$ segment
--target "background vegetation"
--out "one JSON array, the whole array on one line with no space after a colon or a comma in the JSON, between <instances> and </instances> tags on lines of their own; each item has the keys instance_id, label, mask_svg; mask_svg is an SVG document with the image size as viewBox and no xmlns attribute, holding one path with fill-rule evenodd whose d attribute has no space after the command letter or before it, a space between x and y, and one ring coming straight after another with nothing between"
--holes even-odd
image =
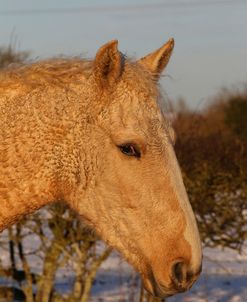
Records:
<instances>
[{"instance_id":1,"label":"background vegetation","mask_svg":"<svg viewBox=\"0 0 247 302\"><path fill-rule=\"evenodd\" d=\"M175 109L172 120L177 136L175 148L181 166L186 187L194 210L196 214L204 246L217 246L234 248L240 251L246 237L247 187L247 88L240 91L231 91L225 90L213 99L209 106L200 112L192 112L182 101ZM98 269L111 253L110 249L99 243L99 239L79 220L76 215L63 205L57 205L44 209L11 227L0 235L0 247L9 257L9 268L0 262L0 275L3 280L8 279L13 281L11 286L0 283L0 300L5 302L14 300L32 302L87 302ZM0 48L0 68L4 68L11 63L20 63L28 58L28 52L17 52L10 46L6 48ZM59 273L67 272L68 266L74 280L66 293L61 293L56 287L56 279ZM149 296L140 287L140 301L160 301ZM35 259L39 268L31 266Z\"/></svg>"},{"instance_id":2,"label":"background vegetation","mask_svg":"<svg viewBox=\"0 0 247 302\"><path fill-rule=\"evenodd\" d=\"M205 246L213 246L229 247L240 250L244 241L246 233L247 187L247 88L242 91L229 91L225 90L217 96L215 98L208 107L201 112L193 112L183 107L183 109L178 111L174 124L177 135L177 139L175 147L176 151L184 176L185 183L193 208L196 213L199 225L201 236Z\"/></svg>"}]
</instances>

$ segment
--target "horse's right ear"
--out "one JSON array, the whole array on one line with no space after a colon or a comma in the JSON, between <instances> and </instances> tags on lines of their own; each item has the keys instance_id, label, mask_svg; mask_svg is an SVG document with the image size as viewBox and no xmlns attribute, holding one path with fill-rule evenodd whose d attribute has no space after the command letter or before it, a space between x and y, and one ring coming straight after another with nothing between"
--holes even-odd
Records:
<instances>
[{"instance_id":1,"label":"horse's right ear","mask_svg":"<svg viewBox=\"0 0 247 302\"><path fill-rule=\"evenodd\" d=\"M111 85L115 83L119 79L122 72L122 56L117 47L118 45L118 40L114 40L107 43L100 48L97 53L94 62L94 75L96 82L102 86L102 87L106 87Z\"/></svg>"},{"instance_id":2,"label":"horse's right ear","mask_svg":"<svg viewBox=\"0 0 247 302\"><path fill-rule=\"evenodd\" d=\"M138 62L140 64L146 69L153 74L154 78L159 79L160 75L167 65L171 56L174 46L174 40L172 37L170 40L161 47L155 51L140 59Z\"/></svg>"}]
</instances>

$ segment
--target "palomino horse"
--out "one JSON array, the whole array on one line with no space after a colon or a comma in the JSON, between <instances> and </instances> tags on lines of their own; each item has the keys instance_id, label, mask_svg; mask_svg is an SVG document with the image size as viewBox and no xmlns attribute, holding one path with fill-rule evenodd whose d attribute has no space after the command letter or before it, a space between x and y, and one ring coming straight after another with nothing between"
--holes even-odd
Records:
<instances>
[{"instance_id":1,"label":"palomino horse","mask_svg":"<svg viewBox=\"0 0 247 302\"><path fill-rule=\"evenodd\" d=\"M55 59L26 65L10 67L0 72L0 231L21 217L55 201L64 201L72 208L109 244L119 250L130 263L140 272L147 290L157 296L165 297L190 288L199 275L201 264L201 246L195 219L184 186L173 148L173 134L158 105L159 93L157 82L172 53L174 42L171 38L167 43L157 50L137 61L126 59L118 50L116 41L111 41L100 48L94 60L68 59Z\"/></svg>"}]
</instances>

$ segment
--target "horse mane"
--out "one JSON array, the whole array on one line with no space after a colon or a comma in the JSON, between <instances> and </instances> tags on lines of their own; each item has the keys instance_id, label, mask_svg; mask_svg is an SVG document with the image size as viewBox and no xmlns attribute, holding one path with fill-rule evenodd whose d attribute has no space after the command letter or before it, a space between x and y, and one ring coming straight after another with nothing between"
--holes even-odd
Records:
<instances>
[{"instance_id":1,"label":"horse mane","mask_svg":"<svg viewBox=\"0 0 247 302\"><path fill-rule=\"evenodd\" d=\"M7 67L0 70L0 89L17 88L21 85L22 86L33 88L34 86L58 84L67 84L74 83L79 80L85 79L89 77L92 71L93 65L93 61L77 57L73 58L54 58L40 61L36 62L30 62L19 64L11 64Z\"/></svg>"}]
</instances>

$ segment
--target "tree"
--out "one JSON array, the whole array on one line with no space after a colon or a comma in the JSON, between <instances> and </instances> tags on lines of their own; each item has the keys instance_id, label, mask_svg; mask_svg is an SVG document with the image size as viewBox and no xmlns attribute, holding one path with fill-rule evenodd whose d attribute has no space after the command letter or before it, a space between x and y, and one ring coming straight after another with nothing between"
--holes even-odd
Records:
<instances>
[{"instance_id":1,"label":"tree","mask_svg":"<svg viewBox=\"0 0 247 302\"><path fill-rule=\"evenodd\" d=\"M29 56L29 52L25 51L16 51L13 45L11 44L7 47L0 47L0 69L3 68L4 68L13 63L21 63L25 61Z\"/></svg>"},{"instance_id":2,"label":"tree","mask_svg":"<svg viewBox=\"0 0 247 302\"><path fill-rule=\"evenodd\" d=\"M244 110L246 103L244 94L236 102L236 98L224 95L203 112L199 113L194 113L187 111L179 112L175 121L174 126L177 134L176 151L184 176L185 184L194 210L198 220L202 239L205 245L210 246L219 246L235 248L240 250L245 238L246 230L246 218L244 217L247 206L247 141L241 131L242 123L245 115Z\"/></svg>"},{"instance_id":3,"label":"tree","mask_svg":"<svg viewBox=\"0 0 247 302\"><path fill-rule=\"evenodd\" d=\"M8 240L5 239L5 248L9 246L9 253L11 268L7 269L2 268L2 275L7 276L18 282L19 288L24 293L26 302L56 302L61 301L76 302L86 302L89 297L91 288L95 279L97 271L102 263L111 253L111 249L107 247L100 250L96 248L99 242L98 237L87 227L82 222L70 209L61 204L58 204L52 207L42 210L15 225L9 229L8 236ZM70 275L74 275L74 283L69 294L65 295L55 290L56 276L60 268L70 266ZM37 270L37 261L41 264L38 272Z\"/></svg>"},{"instance_id":4,"label":"tree","mask_svg":"<svg viewBox=\"0 0 247 302\"><path fill-rule=\"evenodd\" d=\"M246 141L247 139L247 91L246 94L233 94L229 99L225 107L225 120L228 127L232 130L235 135L241 139Z\"/></svg>"}]
</instances>

